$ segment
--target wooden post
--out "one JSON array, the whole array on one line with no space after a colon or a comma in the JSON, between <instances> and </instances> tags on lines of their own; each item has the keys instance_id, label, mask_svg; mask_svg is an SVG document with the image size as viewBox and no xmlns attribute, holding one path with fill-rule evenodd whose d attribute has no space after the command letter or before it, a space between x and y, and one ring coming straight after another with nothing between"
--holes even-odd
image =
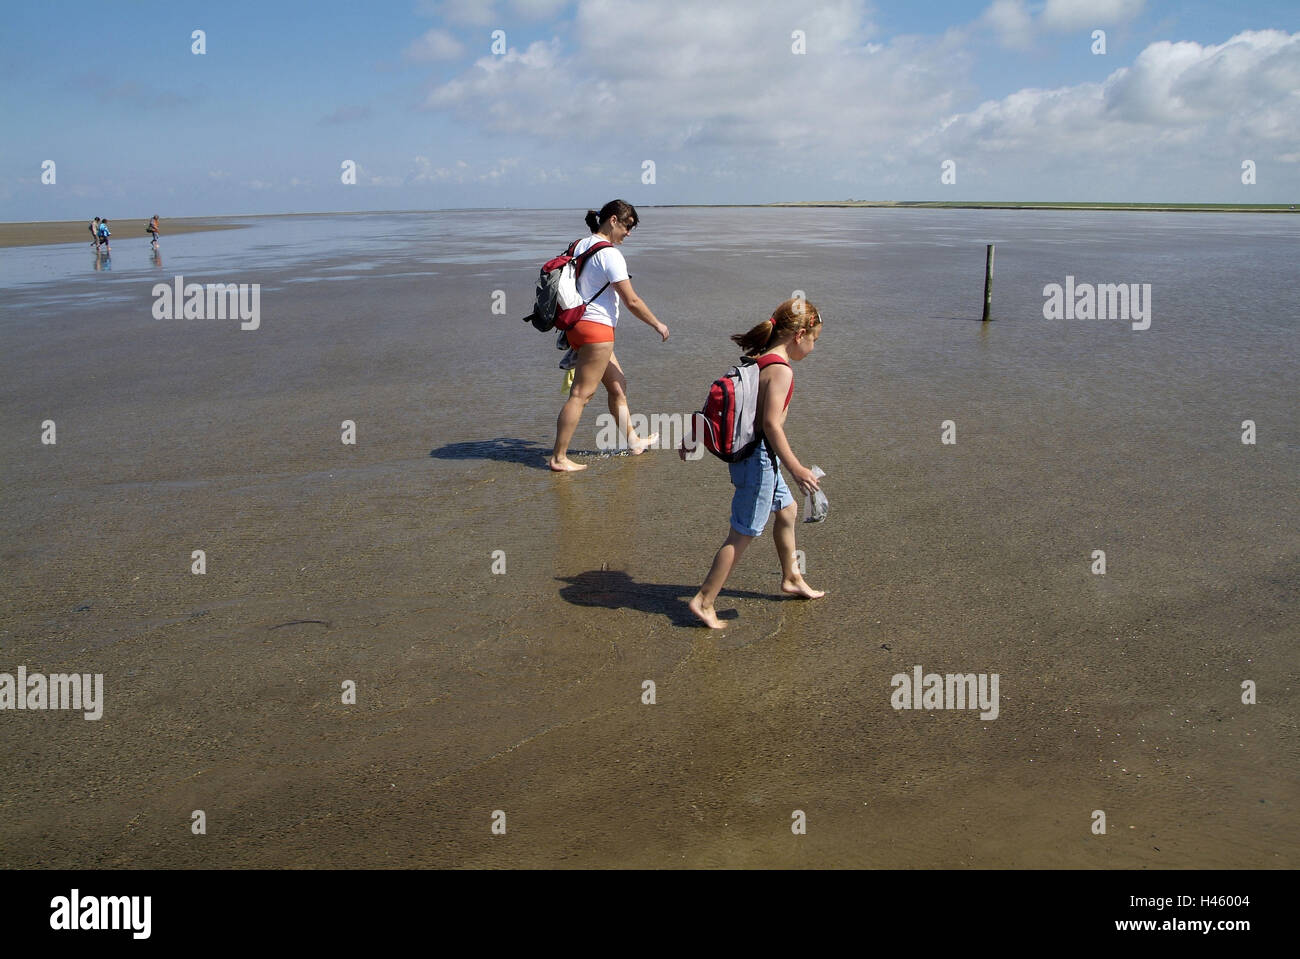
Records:
<instances>
[{"instance_id":1,"label":"wooden post","mask_svg":"<svg viewBox=\"0 0 1300 959\"><path fill-rule=\"evenodd\" d=\"M984 301L982 321L987 322L990 318L994 264L994 244L987 244L986 271L984 294Z\"/></svg>"}]
</instances>

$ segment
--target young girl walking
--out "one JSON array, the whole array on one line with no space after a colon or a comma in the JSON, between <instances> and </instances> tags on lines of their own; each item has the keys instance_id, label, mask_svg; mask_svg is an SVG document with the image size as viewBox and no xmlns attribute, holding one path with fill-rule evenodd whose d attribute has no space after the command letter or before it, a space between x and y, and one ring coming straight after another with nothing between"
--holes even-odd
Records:
<instances>
[{"instance_id":1,"label":"young girl walking","mask_svg":"<svg viewBox=\"0 0 1300 959\"><path fill-rule=\"evenodd\" d=\"M724 628L714 609L715 600L750 543L762 533L769 513L775 514L774 538L782 569L782 592L811 600L824 596L825 592L812 589L797 569L795 531L798 507L779 471L783 463L803 491L812 493L820 487L817 479L794 455L783 428L794 386L791 363L800 361L812 352L823 327L818 310L804 299L790 299L781 304L772 316L745 333L731 337L748 356L756 357L760 368L757 415L763 438L750 456L729 466L735 491L732 502L729 534L716 554L704 584L688 604L693 613L712 629Z\"/></svg>"}]
</instances>

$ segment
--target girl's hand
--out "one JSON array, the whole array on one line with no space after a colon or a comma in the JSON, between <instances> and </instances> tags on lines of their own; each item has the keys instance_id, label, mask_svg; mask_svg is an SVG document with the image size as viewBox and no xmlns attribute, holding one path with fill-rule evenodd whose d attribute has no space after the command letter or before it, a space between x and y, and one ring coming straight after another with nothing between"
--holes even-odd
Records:
<instances>
[{"instance_id":1,"label":"girl's hand","mask_svg":"<svg viewBox=\"0 0 1300 959\"><path fill-rule=\"evenodd\" d=\"M662 341L666 342L669 337L669 329L664 323L660 322L657 328L657 332L661 335Z\"/></svg>"},{"instance_id":2,"label":"girl's hand","mask_svg":"<svg viewBox=\"0 0 1300 959\"><path fill-rule=\"evenodd\" d=\"M819 487L818 479L810 469L801 466L800 468L791 470L797 484L805 493L811 493L817 491Z\"/></svg>"}]
</instances>

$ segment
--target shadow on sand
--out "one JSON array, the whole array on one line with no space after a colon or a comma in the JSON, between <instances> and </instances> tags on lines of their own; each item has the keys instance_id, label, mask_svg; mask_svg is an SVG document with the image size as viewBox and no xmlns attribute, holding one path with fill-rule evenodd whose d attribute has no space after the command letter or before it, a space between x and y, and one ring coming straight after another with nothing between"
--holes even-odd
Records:
<instances>
[{"instance_id":1,"label":"shadow on sand","mask_svg":"<svg viewBox=\"0 0 1300 959\"><path fill-rule=\"evenodd\" d=\"M430 458L455 460L482 459L513 463L549 472L548 458L552 451L550 447L539 444L533 441L514 438L499 437L488 441L471 441L448 444L430 451ZM569 449L569 456L574 457L608 459L616 457L628 457L632 455L628 449L598 450Z\"/></svg>"},{"instance_id":2,"label":"shadow on sand","mask_svg":"<svg viewBox=\"0 0 1300 959\"><path fill-rule=\"evenodd\" d=\"M591 570L567 577L557 577L560 581L569 584L559 590L561 597L575 605L613 609L630 608L644 613L665 615L675 626L704 626L688 608L687 603L699 589L698 584L680 585L638 583L625 572L618 570ZM733 597L771 600L784 598L779 595L723 588L719 600ZM734 609L718 610L719 620L734 620L740 614Z\"/></svg>"},{"instance_id":3,"label":"shadow on sand","mask_svg":"<svg viewBox=\"0 0 1300 959\"><path fill-rule=\"evenodd\" d=\"M483 459L514 463L536 469L549 470L547 458L551 451L550 447L543 446L533 441L514 438L499 437L488 441L472 441L448 444L430 451L431 458L456 460Z\"/></svg>"}]
</instances>

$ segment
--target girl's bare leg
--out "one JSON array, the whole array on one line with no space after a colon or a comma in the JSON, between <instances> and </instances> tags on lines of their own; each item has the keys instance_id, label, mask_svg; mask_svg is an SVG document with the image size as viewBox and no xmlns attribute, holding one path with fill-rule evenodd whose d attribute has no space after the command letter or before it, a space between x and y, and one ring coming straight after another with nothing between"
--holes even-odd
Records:
<instances>
[{"instance_id":1,"label":"girl's bare leg","mask_svg":"<svg viewBox=\"0 0 1300 959\"><path fill-rule=\"evenodd\" d=\"M776 513L774 531L774 540L782 568L782 581L781 588L783 592L809 599L821 598L826 592L812 589L799 572L795 556L796 548L795 527L797 520L798 505L793 503Z\"/></svg>"},{"instance_id":2,"label":"girl's bare leg","mask_svg":"<svg viewBox=\"0 0 1300 959\"><path fill-rule=\"evenodd\" d=\"M553 452L548 461L552 471L576 471L586 469L588 465L575 463L567 457L568 446L581 418L583 410L605 375L607 366L613 355L613 343L592 343L579 348L573 385L557 419L557 434Z\"/></svg>"},{"instance_id":3,"label":"girl's bare leg","mask_svg":"<svg viewBox=\"0 0 1300 959\"><path fill-rule=\"evenodd\" d=\"M716 598L738 561L754 537L739 533L732 527L722 546L716 554L711 568L701 588L688 604L693 613L711 628L718 629L724 628L724 624L718 619L714 606Z\"/></svg>"}]
</instances>

